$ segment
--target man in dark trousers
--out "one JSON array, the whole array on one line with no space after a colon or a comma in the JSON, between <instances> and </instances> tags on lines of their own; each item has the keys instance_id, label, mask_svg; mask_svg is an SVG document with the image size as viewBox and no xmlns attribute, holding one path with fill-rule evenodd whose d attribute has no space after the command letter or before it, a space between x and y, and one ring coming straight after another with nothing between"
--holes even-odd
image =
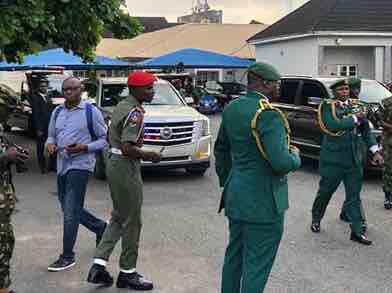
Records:
<instances>
[{"instance_id":1,"label":"man in dark trousers","mask_svg":"<svg viewBox=\"0 0 392 293\"><path fill-rule=\"evenodd\" d=\"M221 205L228 219L230 236L225 256L222 277L222 293L263 293L275 259L283 232L284 222L284 214L288 207L288 188L286 174L296 170L300 167L300 160L298 150L290 146L290 132L287 120L281 112L272 106L269 101L276 92L280 75L274 67L265 63L255 63L248 68L248 87L247 94L230 103L224 110L218 136L215 144L216 170L219 178L220 186L224 187Z\"/></svg>"},{"instance_id":2,"label":"man in dark trousers","mask_svg":"<svg viewBox=\"0 0 392 293\"><path fill-rule=\"evenodd\" d=\"M48 137L48 128L52 110L52 104L47 94L48 90L48 82L45 78L39 81L38 88L32 98L32 111L33 121L35 126L36 136L36 143L38 164L41 172L43 174L47 172L49 167L50 170L53 165L53 161L52 156L49 157L49 161L47 166L44 154L45 147L45 143Z\"/></svg>"}]
</instances>

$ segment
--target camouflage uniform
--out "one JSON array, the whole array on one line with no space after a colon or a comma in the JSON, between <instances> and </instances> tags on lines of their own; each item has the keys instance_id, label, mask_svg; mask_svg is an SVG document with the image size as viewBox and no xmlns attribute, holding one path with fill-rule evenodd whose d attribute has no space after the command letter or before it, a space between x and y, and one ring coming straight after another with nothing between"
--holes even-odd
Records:
<instances>
[{"instance_id":1,"label":"camouflage uniform","mask_svg":"<svg viewBox=\"0 0 392 293\"><path fill-rule=\"evenodd\" d=\"M388 193L392 194L392 133L384 131L383 135L382 144L384 158L385 164L384 162L383 179L383 189L387 197ZM382 100L383 108L382 113L383 121L392 124L392 97Z\"/></svg>"},{"instance_id":2,"label":"camouflage uniform","mask_svg":"<svg viewBox=\"0 0 392 293\"><path fill-rule=\"evenodd\" d=\"M0 289L5 289L9 287L11 282L9 269L10 267L10 261L14 247L14 242L15 242L12 225L10 221L11 219L11 215L14 209L16 200L13 186L11 182L11 176L10 169L6 166L0 164ZM1 143L0 150L0 155L5 152L8 147L3 141L1 133L0 138Z\"/></svg>"}]
</instances>

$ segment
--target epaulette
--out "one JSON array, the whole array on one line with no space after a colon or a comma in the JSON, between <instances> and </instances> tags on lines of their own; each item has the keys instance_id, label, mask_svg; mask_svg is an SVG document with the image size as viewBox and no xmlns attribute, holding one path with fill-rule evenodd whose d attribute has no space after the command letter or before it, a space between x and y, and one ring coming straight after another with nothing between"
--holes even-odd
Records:
<instances>
[{"instance_id":1,"label":"epaulette","mask_svg":"<svg viewBox=\"0 0 392 293\"><path fill-rule=\"evenodd\" d=\"M143 121L143 117L145 112L143 108L138 106L134 106L130 108L127 116L125 120L124 119L123 129L128 123L131 127L135 127L139 122Z\"/></svg>"},{"instance_id":2,"label":"epaulette","mask_svg":"<svg viewBox=\"0 0 392 293\"><path fill-rule=\"evenodd\" d=\"M283 121L286 133L286 139L288 148L290 149L291 145L291 133L288 121L283 112L279 109L274 107L268 100L264 99L260 99L259 102L259 108L256 112L252 120L251 121L251 130L254 137L256 141L257 148L258 148L262 156L268 161L269 161L269 159L264 148L262 141L257 129L257 122L260 118L263 112L268 111L274 111L278 113L282 119Z\"/></svg>"},{"instance_id":3,"label":"epaulette","mask_svg":"<svg viewBox=\"0 0 392 293\"><path fill-rule=\"evenodd\" d=\"M332 99L325 99L321 102L323 103L330 104L336 103L336 100Z\"/></svg>"}]
</instances>

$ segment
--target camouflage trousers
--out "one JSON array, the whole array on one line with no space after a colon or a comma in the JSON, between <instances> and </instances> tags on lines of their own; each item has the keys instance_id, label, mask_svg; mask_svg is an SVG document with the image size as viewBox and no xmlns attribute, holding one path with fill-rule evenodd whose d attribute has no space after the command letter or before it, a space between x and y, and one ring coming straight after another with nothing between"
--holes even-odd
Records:
<instances>
[{"instance_id":1,"label":"camouflage trousers","mask_svg":"<svg viewBox=\"0 0 392 293\"><path fill-rule=\"evenodd\" d=\"M384 192L387 192L392 193L392 137L387 136L389 137L384 137L383 144L383 155L384 159L383 178L383 188Z\"/></svg>"},{"instance_id":2,"label":"camouflage trousers","mask_svg":"<svg viewBox=\"0 0 392 293\"><path fill-rule=\"evenodd\" d=\"M12 224L8 223L0 223L0 289L5 289L9 287L11 283L10 276L10 262L14 247L15 242Z\"/></svg>"}]
</instances>

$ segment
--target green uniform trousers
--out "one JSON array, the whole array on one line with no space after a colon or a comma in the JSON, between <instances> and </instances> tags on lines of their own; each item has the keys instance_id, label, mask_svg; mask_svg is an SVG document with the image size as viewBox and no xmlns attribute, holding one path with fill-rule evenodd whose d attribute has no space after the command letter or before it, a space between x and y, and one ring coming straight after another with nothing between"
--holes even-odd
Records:
<instances>
[{"instance_id":1,"label":"green uniform trousers","mask_svg":"<svg viewBox=\"0 0 392 293\"><path fill-rule=\"evenodd\" d=\"M120 260L120 269L127 270L136 268L141 227L141 208L143 199L142 188L142 181L139 162L132 161L120 155L110 154L107 166L107 177L109 185L111 197L113 202L113 210L109 224L105 231L101 241L95 253L95 258L102 259L107 261L120 238L122 242L121 244L122 250Z\"/></svg>"},{"instance_id":2,"label":"green uniform trousers","mask_svg":"<svg viewBox=\"0 0 392 293\"><path fill-rule=\"evenodd\" d=\"M10 277L10 262L12 255L15 241L14 236L12 224L8 223L0 223L0 289L6 289L10 286L11 282Z\"/></svg>"},{"instance_id":3,"label":"green uniform trousers","mask_svg":"<svg viewBox=\"0 0 392 293\"><path fill-rule=\"evenodd\" d=\"M284 229L284 215L277 222L271 223L251 223L235 220L229 218L229 226L230 236L229 243L226 250L223 269L222 280L222 293L254 293L263 292L275 259Z\"/></svg>"},{"instance_id":4,"label":"green uniform trousers","mask_svg":"<svg viewBox=\"0 0 392 293\"><path fill-rule=\"evenodd\" d=\"M330 200L341 182L342 180L345 188L346 198L344 206L344 211L351 225L351 229L356 235L360 235L362 231L361 221L362 219L360 193L362 188L363 172L363 168L353 166L351 167L341 167L331 164L328 166L323 166L326 170L321 173L321 177L319 185L319 190L313 205L312 212L312 217L313 221L321 221L324 215Z\"/></svg>"}]
</instances>

